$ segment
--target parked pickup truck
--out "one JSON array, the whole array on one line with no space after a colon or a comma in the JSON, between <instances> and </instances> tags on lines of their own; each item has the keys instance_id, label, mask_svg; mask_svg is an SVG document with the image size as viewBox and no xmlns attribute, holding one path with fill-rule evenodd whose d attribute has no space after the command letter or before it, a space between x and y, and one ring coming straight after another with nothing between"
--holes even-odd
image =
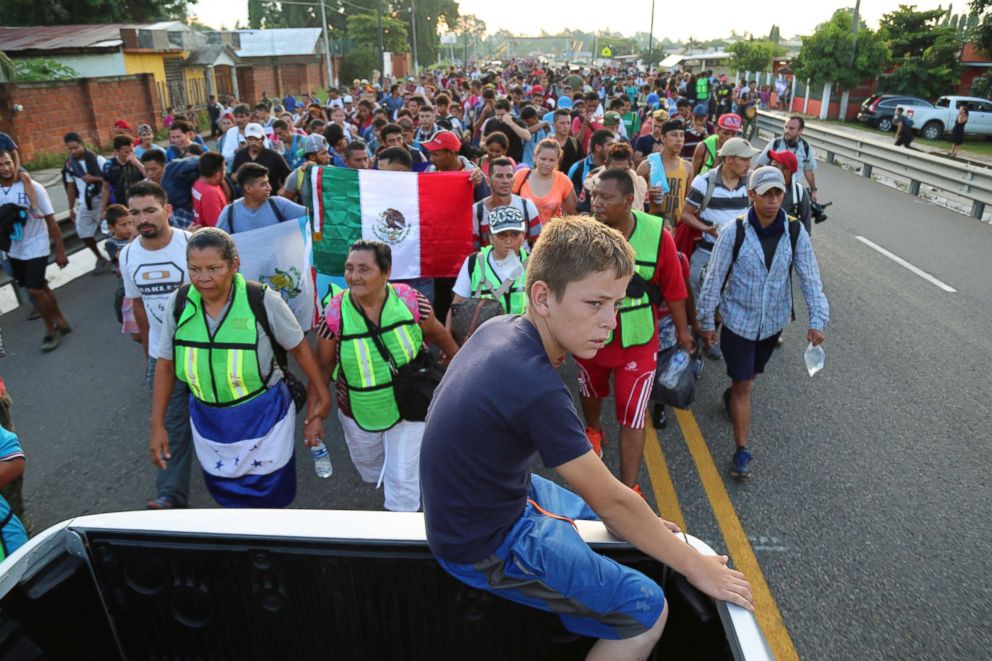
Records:
<instances>
[{"instance_id":1,"label":"parked pickup truck","mask_svg":"<svg viewBox=\"0 0 992 661\"><path fill-rule=\"evenodd\" d=\"M969 120L965 127L965 133L973 135L992 135L992 101L976 97L954 96L944 96L939 98L932 108L919 106L905 105L898 106L913 120L914 127L922 138L930 140L937 140L945 133L950 132L957 116L959 104L967 103L970 113Z\"/></svg>"}]
</instances>

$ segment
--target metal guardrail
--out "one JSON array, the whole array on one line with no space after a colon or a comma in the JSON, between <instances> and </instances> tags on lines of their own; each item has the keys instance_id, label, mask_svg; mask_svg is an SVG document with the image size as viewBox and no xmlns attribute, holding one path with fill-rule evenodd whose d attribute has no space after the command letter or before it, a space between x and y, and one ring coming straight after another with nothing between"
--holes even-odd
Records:
<instances>
[{"instance_id":1,"label":"metal guardrail","mask_svg":"<svg viewBox=\"0 0 992 661\"><path fill-rule=\"evenodd\" d=\"M864 137L807 123L802 135L820 156L830 163L839 157L860 163L862 176L870 178L875 170L910 179L909 193L917 197L923 185L961 197L971 202L970 216L981 220L987 205L992 204L992 169L971 163L955 161L918 151L895 147L891 143L867 134ZM781 135L783 122L788 115L759 111L758 126L759 135L766 134L768 138Z\"/></svg>"}]
</instances>

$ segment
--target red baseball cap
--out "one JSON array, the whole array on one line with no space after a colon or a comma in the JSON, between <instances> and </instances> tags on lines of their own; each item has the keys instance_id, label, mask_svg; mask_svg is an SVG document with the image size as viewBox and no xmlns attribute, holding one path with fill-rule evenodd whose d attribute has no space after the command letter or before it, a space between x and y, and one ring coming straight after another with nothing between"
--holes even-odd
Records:
<instances>
[{"instance_id":1,"label":"red baseball cap","mask_svg":"<svg viewBox=\"0 0 992 661\"><path fill-rule=\"evenodd\" d=\"M543 94L544 90L543 86L539 85L534 85L531 89L531 93L535 95L540 94L544 95Z\"/></svg>"},{"instance_id":2,"label":"red baseball cap","mask_svg":"<svg viewBox=\"0 0 992 661\"><path fill-rule=\"evenodd\" d=\"M742 129L742 118L737 113L725 113L718 118L717 125L718 127L726 130L739 131Z\"/></svg>"},{"instance_id":3,"label":"red baseball cap","mask_svg":"<svg viewBox=\"0 0 992 661\"><path fill-rule=\"evenodd\" d=\"M460 140L452 131L439 131L432 140L422 143L421 146L428 151L449 150L455 152L459 152L462 145Z\"/></svg>"},{"instance_id":4,"label":"red baseball cap","mask_svg":"<svg viewBox=\"0 0 992 661\"><path fill-rule=\"evenodd\" d=\"M122 119L120 119L114 122L114 128L126 130L130 131L133 129L128 122Z\"/></svg>"},{"instance_id":5,"label":"red baseball cap","mask_svg":"<svg viewBox=\"0 0 992 661\"><path fill-rule=\"evenodd\" d=\"M796 155L792 152L788 150L784 150L780 151L769 151L768 156L770 160L775 161L784 165L794 174L798 171L798 161Z\"/></svg>"}]
</instances>

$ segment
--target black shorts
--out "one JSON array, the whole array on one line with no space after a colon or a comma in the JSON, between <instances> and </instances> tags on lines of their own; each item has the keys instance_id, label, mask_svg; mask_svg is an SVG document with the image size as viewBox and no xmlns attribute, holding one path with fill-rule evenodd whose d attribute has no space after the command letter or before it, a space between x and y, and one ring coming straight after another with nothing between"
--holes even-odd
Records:
<instances>
[{"instance_id":1,"label":"black shorts","mask_svg":"<svg viewBox=\"0 0 992 661\"><path fill-rule=\"evenodd\" d=\"M725 325L721 327L720 342L720 348L724 356L727 368L727 374L734 381L752 381L757 374L761 374L777 344L781 331L763 340L749 340L729 331Z\"/></svg>"},{"instance_id":2,"label":"black shorts","mask_svg":"<svg viewBox=\"0 0 992 661\"><path fill-rule=\"evenodd\" d=\"M8 257L11 266L12 274L15 280L19 285L28 289L47 289L46 271L48 263L48 256L24 260Z\"/></svg>"}]
</instances>

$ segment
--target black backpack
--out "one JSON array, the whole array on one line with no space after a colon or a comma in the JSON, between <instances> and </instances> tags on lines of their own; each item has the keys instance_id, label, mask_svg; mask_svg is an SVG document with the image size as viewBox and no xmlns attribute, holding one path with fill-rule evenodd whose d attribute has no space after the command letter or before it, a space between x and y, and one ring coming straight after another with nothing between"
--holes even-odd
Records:
<instances>
[{"instance_id":1,"label":"black backpack","mask_svg":"<svg viewBox=\"0 0 992 661\"><path fill-rule=\"evenodd\" d=\"M734 265L742 248L745 238L745 216L740 216L735 222L735 239L732 252L732 260L725 276L721 291L725 289L730 279ZM791 253L789 267L790 299L794 299L792 289L792 276L795 260L797 245L801 227L801 223L795 218L788 216L786 223L790 241ZM793 322L796 319L793 301L791 315Z\"/></svg>"},{"instance_id":2,"label":"black backpack","mask_svg":"<svg viewBox=\"0 0 992 661\"><path fill-rule=\"evenodd\" d=\"M296 406L297 413L305 409L307 398L306 386L296 378L288 368L288 358L286 350L276 340L272 331L264 303L264 293L266 286L256 281L246 280L246 289L249 306L256 320L269 340L272 348L274 360L282 372L284 379ZM186 305L191 284L187 283L180 286L178 290L173 309L174 321L177 325ZM268 381L268 374L264 380Z\"/></svg>"}]
</instances>

